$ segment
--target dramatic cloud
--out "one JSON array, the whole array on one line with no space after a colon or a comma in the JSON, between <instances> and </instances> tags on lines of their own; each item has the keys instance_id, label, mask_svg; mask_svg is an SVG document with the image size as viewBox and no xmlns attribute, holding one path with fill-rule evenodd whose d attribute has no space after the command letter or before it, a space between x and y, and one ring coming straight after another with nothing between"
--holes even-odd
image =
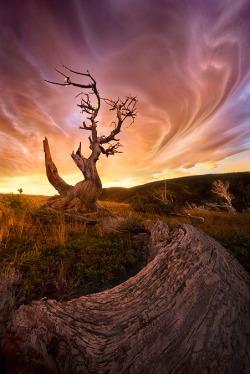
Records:
<instances>
[{"instance_id":1,"label":"dramatic cloud","mask_svg":"<svg viewBox=\"0 0 250 374\"><path fill-rule=\"evenodd\" d=\"M138 116L134 125L122 132L120 137L123 145L123 154L108 158L102 157L99 162L100 174L106 185L132 185L160 178L208 172L230 171L229 160L233 171L241 170L246 164L240 154L249 149L250 129L250 48L250 4L248 0L207 0L122 0L86 0L58 1L40 0L12 1L2 7L0 17L1 26L0 43L0 133L0 191L11 191L18 187L30 186L29 192L53 193L46 182L42 146L44 135L49 139L53 158L65 180L73 184L82 178L70 157L71 151L77 149L80 139L84 146L83 152L89 153L87 134L78 128L84 118L77 109L77 90L47 84L44 79L59 81L62 77L52 69L60 67L62 62L75 70L84 71L88 68L96 79L102 97L123 97L130 93L139 97ZM99 123L100 133L110 131L112 119L104 104Z\"/></svg>"}]
</instances>

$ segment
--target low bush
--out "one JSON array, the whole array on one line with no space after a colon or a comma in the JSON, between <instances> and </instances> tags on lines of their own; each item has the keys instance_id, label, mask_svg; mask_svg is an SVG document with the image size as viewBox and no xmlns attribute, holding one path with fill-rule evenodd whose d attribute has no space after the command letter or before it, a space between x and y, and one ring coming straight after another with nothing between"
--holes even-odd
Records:
<instances>
[{"instance_id":1,"label":"low bush","mask_svg":"<svg viewBox=\"0 0 250 374\"><path fill-rule=\"evenodd\" d=\"M213 236L219 243L235 256L238 260L249 273L250 273L250 238L245 236L245 235L232 230L233 231L225 231Z\"/></svg>"},{"instance_id":2,"label":"low bush","mask_svg":"<svg viewBox=\"0 0 250 374\"><path fill-rule=\"evenodd\" d=\"M130 232L136 234L140 233L145 231L145 228L142 222L144 221L141 219L130 218L123 221L123 222L120 227L121 230Z\"/></svg>"},{"instance_id":3,"label":"low bush","mask_svg":"<svg viewBox=\"0 0 250 374\"><path fill-rule=\"evenodd\" d=\"M170 201L168 205L167 205L163 202L159 200L154 196L154 192L149 190L145 193L141 195L137 195L132 199L131 206L134 211L137 212L160 214L167 214L171 212L174 208L174 204Z\"/></svg>"},{"instance_id":4,"label":"low bush","mask_svg":"<svg viewBox=\"0 0 250 374\"><path fill-rule=\"evenodd\" d=\"M21 195L9 194L2 199L2 202L5 207L9 208L15 213L21 213L29 209L30 207L30 200L25 197Z\"/></svg>"}]
</instances>

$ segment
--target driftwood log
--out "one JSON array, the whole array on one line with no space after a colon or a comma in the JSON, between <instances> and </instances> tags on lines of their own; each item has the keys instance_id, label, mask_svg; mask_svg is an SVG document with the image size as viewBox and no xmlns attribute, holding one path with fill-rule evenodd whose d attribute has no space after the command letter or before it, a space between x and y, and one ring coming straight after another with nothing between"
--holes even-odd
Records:
<instances>
[{"instance_id":1,"label":"driftwood log","mask_svg":"<svg viewBox=\"0 0 250 374\"><path fill-rule=\"evenodd\" d=\"M113 289L64 302L52 300L35 301L26 306L22 306L15 312L8 329L8 337L16 340L15 354L10 357L6 354L6 369L19 373L116 373L131 373L135 374L164 373L247 373L249 368L249 339L250 331L249 308L249 276L238 262L219 244L206 234L190 225L179 226L171 237L167 225L159 222L152 228L151 243L151 254L155 258L135 276Z\"/></svg>"}]
</instances>

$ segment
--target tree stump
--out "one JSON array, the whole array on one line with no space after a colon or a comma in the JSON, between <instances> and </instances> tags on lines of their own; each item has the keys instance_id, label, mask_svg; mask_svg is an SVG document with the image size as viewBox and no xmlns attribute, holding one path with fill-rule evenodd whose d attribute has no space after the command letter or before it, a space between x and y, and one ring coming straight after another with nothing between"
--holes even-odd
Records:
<instances>
[{"instance_id":1,"label":"tree stump","mask_svg":"<svg viewBox=\"0 0 250 374\"><path fill-rule=\"evenodd\" d=\"M157 222L152 230L153 245L157 247L157 253L152 261L135 276L113 289L64 302L52 300L34 301L30 305L22 306L16 311L9 325L8 337L16 338L16 351L9 356L6 348L6 368L17 373L115 373L147 374L176 373L246 373L249 368L249 342L250 328L249 311L250 281L249 276L243 268L220 244L198 229L190 225L179 226L171 237L159 235L159 225L168 233L167 227Z\"/></svg>"}]
</instances>

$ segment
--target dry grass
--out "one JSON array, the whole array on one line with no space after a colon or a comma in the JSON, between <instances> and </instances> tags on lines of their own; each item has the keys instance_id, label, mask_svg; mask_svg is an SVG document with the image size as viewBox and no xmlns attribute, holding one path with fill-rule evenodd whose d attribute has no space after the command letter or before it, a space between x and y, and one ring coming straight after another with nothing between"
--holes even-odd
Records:
<instances>
[{"instance_id":1,"label":"dry grass","mask_svg":"<svg viewBox=\"0 0 250 374\"><path fill-rule=\"evenodd\" d=\"M1 342L5 334L6 329L8 321L9 321L10 317L14 311L16 303L16 291L17 287L20 283L20 274L13 269L9 267L4 270L4 271L0 273L0 342Z\"/></svg>"},{"instance_id":2,"label":"dry grass","mask_svg":"<svg viewBox=\"0 0 250 374\"><path fill-rule=\"evenodd\" d=\"M193 225L208 233L213 236L216 236L222 232L236 231L237 233L242 234L249 238L250 236L250 213L230 214L226 212L204 211L192 211L193 215L204 217L204 222L199 222L187 217L183 217L171 216L147 213L133 212L130 204L107 201L102 201L102 205L108 208L116 214L144 221L147 220L162 220L171 226L185 223ZM12 210L4 205L1 201L5 194L0 194L0 242L3 234L8 234L13 227L18 227L20 235L22 235L25 225L28 225L27 215L25 211L18 215L14 214ZM66 242L68 233L86 231L80 223L74 222L71 223L66 226L64 220L62 219L59 225L57 223L53 228L53 240L63 245ZM40 206L46 201L47 197L43 196L36 196L28 195L32 206L35 208ZM48 242L52 237L47 237ZM42 226L40 230L45 230Z\"/></svg>"},{"instance_id":3,"label":"dry grass","mask_svg":"<svg viewBox=\"0 0 250 374\"><path fill-rule=\"evenodd\" d=\"M193 225L203 230L212 234L217 234L223 231L227 231L234 230L250 238L250 213L230 214L226 212L204 211L192 211L192 215L202 216L205 220L204 222L197 222L197 221L187 217L180 217L170 216L148 213L133 212L130 204L113 202L114 201L102 201L101 204L111 210L116 214L124 216L129 216L141 220L148 220L146 219L156 220L160 219L172 226L185 223ZM3 231L7 231L14 225L18 225L22 231L25 220L25 213L19 217L14 216L12 211L1 204L2 198L8 195L4 194L0 194L0 220L1 224L0 229L0 239ZM21 195L29 199L33 207L40 207L48 198L48 197L41 195ZM56 226L55 232L56 240L62 243L66 240L65 235L67 235L63 221L60 227ZM71 223L71 230L76 231L83 230L82 225L75 223Z\"/></svg>"},{"instance_id":4,"label":"dry grass","mask_svg":"<svg viewBox=\"0 0 250 374\"><path fill-rule=\"evenodd\" d=\"M235 231L246 236L250 238L250 229L249 231L250 223L250 213L232 214L224 212L213 212L203 211L201 212L197 212L197 215L202 215L205 219L204 223L197 224L197 228L198 227L207 232L211 233L211 235L217 235L222 232Z\"/></svg>"},{"instance_id":5,"label":"dry grass","mask_svg":"<svg viewBox=\"0 0 250 374\"><path fill-rule=\"evenodd\" d=\"M132 219L136 219L142 222L146 220L153 220L151 221L161 220L167 223L173 229L176 225L185 224L190 224L202 230L211 236L220 243L234 256L235 256L248 272L250 272L250 213L232 214L226 212L206 211L190 211L190 214L204 218L204 222L198 221L194 219L187 217L154 214L139 212L132 212L130 204L121 204L107 201L103 204L108 208L121 215L128 216Z\"/></svg>"},{"instance_id":6,"label":"dry grass","mask_svg":"<svg viewBox=\"0 0 250 374\"><path fill-rule=\"evenodd\" d=\"M21 196L20 194L10 194L0 193L0 201L1 203L4 199L6 197L10 195L16 196L20 196L23 197L31 201L32 205L36 206L40 206L40 205L48 200L49 196L39 195L35 195L23 194L22 192Z\"/></svg>"},{"instance_id":7,"label":"dry grass","mask_svg":"<svg viewBox=\"0 0 250 374\"><path fill-rule=\"evenodd\" d=\"M109 209L116 214L121 215L127 216L130 214L131 210L130 204L114 202L115 201L101 201L101 205Z\"/></svg>"},{"instance_id":8,"label":"dry grass","mask_svg":"<svg viewBox=\"0 0 250 374\"><path fill-rule=\"evenodd\" d=\"M73 294L90 292L101 287L107 287L108 283L125 274L128 267L139 261L140 253L137 248L132 246L130 234L117 234L112 237L104 233L100 225L85 227L79 222L65 222L64 217L43 208L44 197L36 197L27 201L27 196L11 195L6 201L6 194L0 202L0 272L13 271L19 271L22 276L22 301L29 302L34 299L46 296L59 299L63 298L67 299ZM79 287L83 291L78 291Z\"/></svg>"},{"instance_id":9,"label":"dry grass","mask_svg":"<svg viewBox=\"0 0 250 374\"><path fill-rule=\"evenodd\" d=\"M37 297L45 296L56 298L67 297L74 292L79 283L90 282L94 286L99 278L104 283L113 277L119 276L126 266L133 266L134 261L138 261L137 250L129 237L123 234L119 237L109 238L98 225L91 227L84 227L78 222L65 223L64 218L40 208L46 197L42 196L34 196L24 208L15 212L16 206L10 207L2 195L0 199L0 274L13 274L20 273L22 276L21 280L26 303ZM223 212L192 211L192 215L204 216L205 222L199 222L187 217L180 217L146 213L134 212L129 204L105 201L101 204L115 213L129 219L128 222L135 220L140 223L146 220L161 220L165 222L172 228L177 225L185 223L193 225L208 233L222 244L240 260L242 264L249 263L249 254L247 248L250 238L249 226L250 222L250 214L231 214ZM10 302L14 301L10 293Z\"/></svg>"},{"instance_id":10,"label":"dry grass","mask_svg":"<svg viewBox=\"0 0 250 374\"><path fill-rule=\"evenodd\" d=\"M171 226L173 226L186 223L195 226L208 233L214 236L222 232L232 231L233 230L250 238L250 213L231 214L226 212L206 211L190 211L191 215L199 216L204 218L204 222L199 222L191 218L185 217L170 216L148 213L133 212L130 204L120 203L115 202L103 201L102 204L106 207L111 210L115 213L120 215L129 216L136 219L143 220L162 220Z\"/></svg>"}]
</instances>

